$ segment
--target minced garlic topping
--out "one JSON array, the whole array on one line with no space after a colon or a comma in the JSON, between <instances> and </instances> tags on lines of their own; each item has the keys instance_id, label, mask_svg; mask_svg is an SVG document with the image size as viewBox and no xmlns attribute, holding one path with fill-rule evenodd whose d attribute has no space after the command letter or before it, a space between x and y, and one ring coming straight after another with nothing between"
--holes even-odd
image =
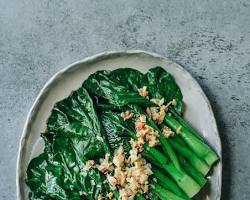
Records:
<instances>
[{"instance_id":1,"label":"minced garlic topping","mask_svg":"<svg viewBox=\"0 0 250 200\"><path fill-rule=\"evenodd\" d=\"M173 101L168 102L166 106L167 106L167 108L172 105L175 106L177 105L177 103L175 99L171 100Z\"/></svg>"},{"instance_id":2,"label":"minced garlic topping","mask_svg":"<svg viewBox=\"0 0 250 200\"><path fill-rule=\"evenodd\" d=\"M111 162L109 161L110 157L110 156L109 154L105 154L105 159L100 159L100 165L98 167L99 171L100 171L105 174L106 174L110 171L112 171L113 167Z\"/></svg>"},{"instance_id":3,"label":"minced garlic topping","mask_svg":"<svg viewBox=\"0 0 250 200\"><path fill-rule=\"evenodd\" d=\"M140 116L137 120L135 124L136 128L136 132L138 139L138 141L143 142L141 143L148 142L150 147L151 147L155 146L159 144L158 135L159 135L157 131L156 131L151 127L146 124L146 116L144 115L140 115Z\"/></svg>"},{"instance_id":4,"label":"minced garlic topping","mask_svg":"<svg viewBox=\"0 0 250 200\"><path fill-rule=\"evenodd\" d=\"M176 100L174 99L171 101L167 103L169 104L165 105L164 104L164 98L160 99L153 99L149 100L151 101L159 106L160 107L147 107L146 111L148 116L159 124L161 124L163 121L167 111L168 111L168 107L171 105L176 105Z\"/></svg>"},{"instance_id":5,"label":"minced garlic topping","mask_svg":"<svg viewBox=\"0 0 250 200\"><path fill-rule=\"evenodd\" d=\"M123 112L122 111L121 116L124 120L125 121L132 118L134 115L135 114L130 111L125 111L127 112Z\"/></svg>"},{"instance_id":6,"label":"minced garlic topping","mask_svg":"<svg viewBox=\"0 0 250 200\"><path fill-rule=\"evenodd\" d=\"M110 191L107 195L109 199L110 200L112 200L114 198L114 194L111 192Z\"/></svg>"},{"instance_id":7,"label":"minced garlic topping","mask_svg":"<svg viewBox=\"0 0 250 200\"><path fill-rule=\"evenodd\" d=\"M140 96L145 97L149 96L148 95L147 87L145 86L141 87L143 88L138 89L138 91L140 95Z\"/></svg>"},{"instance_id":8,"label":"minced garlic topping","mask_svg":"<svg viewBox=\"0 0 250 200\"><path fill-rule=\"evenodd\" d=\"M162 128L162 132L165 137L168 138L174 135L174 133L169 127L165 126Z\"/></svg>"},{"instance_id":9,"label":"minced garlic topping","mask_svg":"<svg viewBox=\"0 0 250 200\"><path fill-rule=\"evenodd\" d=\"M159 124L161 124L163 122L166 112L166 106L164 105L160 106L159 108L157 107L148 107L146 110L147 113L149 117L155 121Z\"/></svg>"},{"instance_id":10,"label":"minced garlic topping","mask_svg":"<svg viewBox=\"0 0 250 200\"><path fill-rule=\"evenodd\" d=\"M102 195L99 195L97 199L98 200L104 200L106 198Z\"/></svg>"},{"instance_id":11,"label":"minced garlic topping","mask_svg":"<svg viewBox=\"0 0 250 200\"><path fill-rule=\"evenodd\" d=\"M94 160L88 160L85 165L84 167L86 171L87 169L87 171L90 170L90 169L95 167L95 163Z\"/></svg>"},{"instance_id":12,"label":"minced garlic topping","mask_svg":"<svg viewBox=\"0 0 250 200\"><path fill-rule=\"evenodd\" d=\"M125 162L125 154L122 146L120 146L115 152L115 156L113 158L113 164L117 167L123 167Z\"/></svg>"},{"instance_id":13,"label":"minced garlic topping","mask_svg":"<svg viewBox=\"0 0 250 200\"><path fill-rule=\"evenodd\" d=\"M158 105L158 106L162 106L164 103L164 98L160 99L152 98L154 99L150 99L150 101Z\"/></svg>"},{"instance_id":14,"label":"minced garlic topping","mask_svg":"<svg viewBox=\"0 0 250 200\"><path fill-rule=\"evenodd\" d=\"M124 150L122 146L115 151L113 159L114 169L112 172L107 174L107 179L110 186L112 190L119 190L119 200L133 200L135 195L139 192L140 193L147 193L149 189L149 185L148 180L149 176L153 174L151 170L151 165L147 163L145 159L141 158L138 154L140 151L137 142L131 140L132 149L129 153L129 157L127 159L125 156ZM109 199L113 199L113 193L109 193L108 196Z\"/></svg>"}]
</instances>

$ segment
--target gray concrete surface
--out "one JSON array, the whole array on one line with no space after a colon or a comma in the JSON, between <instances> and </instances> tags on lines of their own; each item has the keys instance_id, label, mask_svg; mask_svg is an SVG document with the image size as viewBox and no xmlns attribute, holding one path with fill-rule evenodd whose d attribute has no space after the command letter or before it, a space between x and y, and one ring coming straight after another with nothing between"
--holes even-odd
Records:
<instances>
[{"instance_id":1,"label":"gray concrete surface","mask_svg":"<svg viewBox=\"0 0 250 200\"><path fill-rule=\"evenodd\" d=\"M249 98L250 94L250 4L249 0L241 1L230 0L220 1L214 0L204 1L168 0L142 1L126 0L103 1L43 0L38 1L26 0L0 0L0 125L1 129L0 138L0 199L5 200L15 199L15 172L18 144L21 133L27 113L39 91L45 83L53 74L67 65L82 58L107 50L138 49L147 50L161 54L184 66L199 82L212 103L217 120L222 140L224 169L223 176L223 199L250 200L250 102Z\"/></svg>"}]
</instances>

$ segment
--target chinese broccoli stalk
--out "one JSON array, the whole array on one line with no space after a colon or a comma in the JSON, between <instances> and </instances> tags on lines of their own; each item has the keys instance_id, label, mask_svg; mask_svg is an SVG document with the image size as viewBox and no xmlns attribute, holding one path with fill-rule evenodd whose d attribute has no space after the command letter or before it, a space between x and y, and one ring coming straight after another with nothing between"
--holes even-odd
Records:
<instances>
[{"instance_id":1,"label":"chinese broccoli stalk","mask_svg":"<svg viewBox=\"0 0 250 200\"><path fill-rule=\"evenodd\" d=\"M190 129L181 125L171 114L172 113L168 113L165 117L165 121L168 126L172 129L178 133L178 134L185 142L189 147L199 158L204 159L209 166L212 166L217 160L218 162L218 157L216 153L206 144L201 140L198 137L194 136L194 133L191 133Z\"/></svg>"},{"instance_id":2,"label":"chinese broccoli stalk","mask_svg":"<svg viewBox=\"0 0 250 200\"><path fill-rule=\"evenodd\" d=\"M218 157L214 151L210 149L210 148L193 128L189 125L185 121L179 114L182 110L183 105L182 100L182 95L180 90L178 86L175 82L172 76L160 67L151 68L145 75L136 70L128 68L123 68L112 71L100 71L90 76L85 85L90 87L98 83L99 84L98 91L99 95L108 101L108 102L117 106L121 106L130 103L136 104L143 107L150 106L157 106L155 105L150 105L150 102L145 97L144 102L141 98L138 102L131 100L123 100L127 98L126 97L125 93L132 95L136 100L136 93L138 96L138 89L146 86L149 93L149 98L164 98L165 102L169 103L168 102L174 99L176 100L176 106L170 109L173 115L166 118L168 125L173 127L173 123L175 119L181 125L175 128L183 127L184 133L182 137L189 147L196 153L198 157L205 160L207 164L211 167L218 159ZM108 95L112 93L114 95ZM91 82L94 80L96 82Z\"/></svg>"},{"instance_id":3,"label":"chinese broccoli stalk","mask_svg":"<svg viewBox=\"0 0 250 200\"><path fill-rule=\"evenodd\" d=\"M176 168L172 162L163 154L160 151L155 148L151 147L146 143L144 145L144 153L152 155L155 160L156 160L157 164L162 166L165 172L167 172L175 181L180 188L190 197L194 196L200 189L200 186L190 177L182 170ZM106 130L107 134L110 133L113 135L113 132L116 132L121 135L123 132L123 138L128 138L127 134L129 134L132 139L137 140L137 138L136 134L133 129L129 128L132 127L120 117L118 113L113 112L109 111L105 111L101 116L101 118L103 125ZM111 138L114 136L107 136ZM120 140L124 142L125 144L125 140Z\"/></svg>"}]
</instances>

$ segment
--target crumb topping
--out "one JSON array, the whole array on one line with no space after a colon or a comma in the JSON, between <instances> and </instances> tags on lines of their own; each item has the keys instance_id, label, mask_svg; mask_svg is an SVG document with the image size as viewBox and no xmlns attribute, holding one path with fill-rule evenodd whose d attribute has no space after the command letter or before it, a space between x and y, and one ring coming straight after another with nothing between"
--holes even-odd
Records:
<instances>
[{"instance_id":1,"label":"crumb topping","mask_svg":"<svg viewBox=\"0 0 250 200\"><path fill-rule=\"evenodd\" d=\"M121 146L115 151L113 159L113 163L114 167L113 171L107 174L107 179L110 186L112 190L119 190L119 200L133 200L135 195L139 192L140 193L147 193L149 189L149 185L148 180L149 176L153 174L151 170L151 165L144 159L138 154L141 150L139 146L137 141L131 140L131 144L132 148L129 153L129 157L126 158L124 150L122 146ZM113 193L109 193L108 196L109 199L113 199Z\"/></svg>"},{"instance_id":2,"label":"crumb topping","mask_svg":"<svg viewBox=\"0 0 250 200\"><path fill-rule=\"evenodd\" d=\"M162 106L164 103L164 98L160 99L152 98L154 99L150 99L150 101L158 105L158 106Z\"/></svg>"},{"instance_id":3,"label":"crumb topping","mask_svg":"<svg viewBox=\"0 0 250 200\"><path fill-rule=\"evenodd\" d=\"M141 87L143 88L138 89L138 91L140 95L140 96L145 97L149 96L148 95L147 87L145 86Z\"/></svg>"},{"instance_id":4,"label":"crumb topping","mask_svg":"<svg viewBox=\"0 0 250 200\"><path fill-rule=\"evenodd\" d=\"M114 194L111 192L110 191L107 195L109 200L112 200L114 198Z\"/></svg>"},{"instance_id":5,"label":"crumb topping","mask_svg":"<svg viewBox=\"0 0 250 200\"><path fill-rule=\"evenodd\" d=\"M113 163L108 160L110 160L110 156L109 154L105 154L105 158L104 159L100 159L100 165L98 166L98 170L105 174L106 174L111 171L112 171L113 167L112 164Z\"/></svg>"},{"instance_id":6,"label":"crumb topping","mask_svg":"<svg viewBox=\"0 0 250 200\"><path fill-rule=\"evenodd\" d=\"M126 112L122 112L120 116L125 120L123 121L125 121L132 118L134 115L134 113L130 111L124 111Z\"/></svg>"},{"instance_id":7,"label":"crumb topping","mask_svg":"<svg viewBox=\"0 0 250 200\"><path fill-rule=\"evenodd\" d=\"M159 124L161 124L163 121L167 111L168 111L169 106L174 105L176 105L176 100L174 99L171 101L167 103L169 104L165 105L164 104L164 98L160 99L153 99L149 100L151 101L158 105L160 107L147 107L146 111L148 116Z\"/></svg>"},{"instance_id":8,"label":"crumb topping","mask_svg":"<svg viewBox=\"0 0 250 200\"><path fill-rule=\"evenodd\" d=\"M125 162L125 155L124 150L122 146L121 146L115 151L113 159L113 164L117 167L123 167Z\"/></svg>"},{"instance_id":9,"label":"crumb topping","mask_svg":"<svg viewBox=\"0 0 250 200\"><path fill-rule=\"evenodd\" d=\"M103 195L99 195L97 199L98 200L104 200L105 199Z\"/></svg>"},{"instance_id":10,"label":"crumb topping","mask_svg":"<svg viewBox=\"0 0 250 200\"><path fill-rule=\"evenodd\" d=\"M140 117L136 120L135 124L137 137L138 137L138 142L142 143L143 145L146 142L148 142L150 147L153 147L159 144L158 136L159 136L158 132L156 131L151 127L146 124L146 116L144 115L140 115Z\"/></svg>"},{"instance_id":11,"label":"crumb topping","mask_svg":"<svg viewBox=\"0 0 250 200\"><path fill-rule=\"evenodd\" d=\"M169 127L165 126L162 128L162 132L165 137L168 138L174 135L174 133Z\"/></svg>"},{"instance_id":12,"label":"crumb topping","mask_svg":"<svg viewBox=\"0 0 250 200\"><path fill-rule=\"evenodd\" d=\"M95 168L95 164L94 160L88 160L85 164L84 168L87 172L88 171L92 168Z\"/></svg>"}]
</instances>

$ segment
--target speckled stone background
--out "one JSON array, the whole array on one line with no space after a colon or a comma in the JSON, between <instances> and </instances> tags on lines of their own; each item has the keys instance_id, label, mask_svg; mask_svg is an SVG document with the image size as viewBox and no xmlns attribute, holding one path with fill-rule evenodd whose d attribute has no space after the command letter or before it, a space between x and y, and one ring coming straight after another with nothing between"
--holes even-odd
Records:
<instances>
[{"instance_id":1,"label":"speckled stone background","mask_svg":"<svg viewBox=\"0 0 250 200\"><path fill-rule=\"evenodd\" d=\"M27 0L0 0L0 125L1 129L0 138L0 199L12 200L16 198L15 183L15 171L18 145L25 119L29 110L39 91L45 83L52 75L65 66L80 59L103 51L112 50L139 49L151 51L168 57L186 68L199 82L212 103L218 124L223 146L223 160L224 164L223 181L223 200L250 200L250 58L250 1L232 0L220 1L216 0L202 1L184 0L178 1L174 0L170 1L162 0L149 1L119 0L109 1L41 0L37 1Z\"/></svg>"}]
</instances>

